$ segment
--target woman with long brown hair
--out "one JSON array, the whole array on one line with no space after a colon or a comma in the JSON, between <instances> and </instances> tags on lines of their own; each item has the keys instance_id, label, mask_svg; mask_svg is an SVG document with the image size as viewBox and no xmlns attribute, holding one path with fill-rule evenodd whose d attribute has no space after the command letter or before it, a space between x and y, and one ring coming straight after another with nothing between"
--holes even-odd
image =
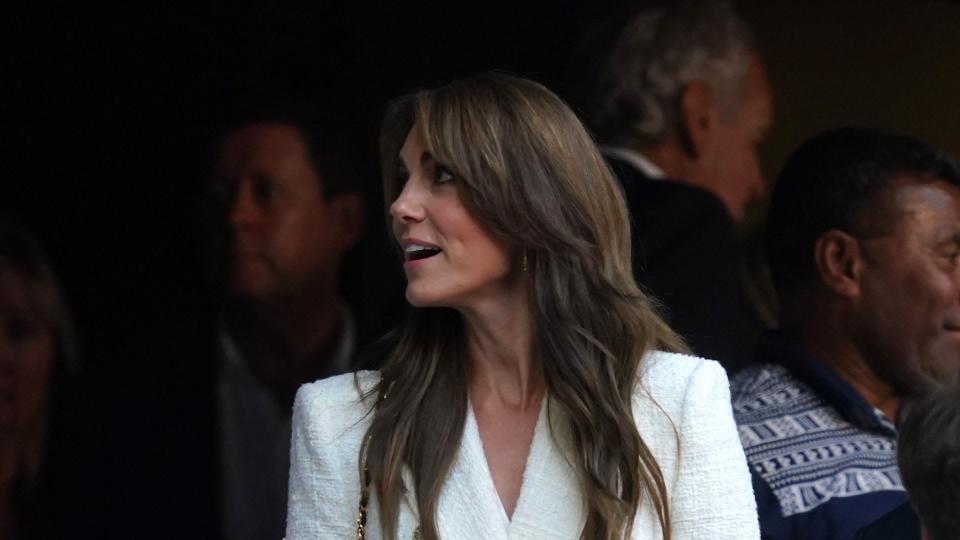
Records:
<instances>
[{"instance_id":1,"label":"woman with long brown hair","mask_svg":"<svg viewBox=\"0 0 960 540\"><path fill-rule=\"evenodd\" d=\"M380 371L331 378L301 387L294 406L287 540L314 538L576 538L751 539L759 536L750 479L731 414L726 376L718 364L684 355L684 344L657 315L632 278L628 218L621 193L591 139L569 107L540 84L502 74L485 74L401 98L388 111L380 138L384 183L394 235L402 250L411 311Z\"/></svg>"}]
</instances>

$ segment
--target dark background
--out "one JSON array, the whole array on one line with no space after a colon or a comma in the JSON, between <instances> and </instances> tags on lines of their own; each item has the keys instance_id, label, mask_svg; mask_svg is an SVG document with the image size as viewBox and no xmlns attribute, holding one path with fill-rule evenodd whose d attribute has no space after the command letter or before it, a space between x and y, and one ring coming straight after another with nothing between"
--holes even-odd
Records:
<instances>
[{"instance_id":1,"label":"dark background","mask_svg":"<svg viewBox=\"0 0 960 540\"><path fill-rule=\"evenodd\" d=\"M331 103L354 118L367 160L369 192L377 193L376 134L379 118L389 99L417 87L436 84L476 71L501 68L549 81L557 79L581 21L594 19L603 7L560 1L547 10L540 6L490 2L453 7L432 2L369 3L334 1L295 6L270 1L240 4L138 3L94 10L76 3L34 8L7 17L2 136L4 168L0 209L36 230L51 253L77 320L85 366L113 375L148 373L171 359L157 352L202 321L203 279L198 251L207 133L216 116L238 102L276 98ZM368 214L374 223L381 219L376 197Z\"/></svg>"},{"instance_id":2,"label":"dark background","mask_svg":"<svg viewBox=\"0 0 960 540\"><path fill-rule=\"evenodd\" d=\"M580 30L623 2L562 0L546 4L535 2L367 2L319 1L299 6L264 0L248 3L140 2L94 7L78 2L5 9L1 18L2 63L0 210L34 228L50 251L78 323L85 367L122 379L164 368L176 351L169 344L201 321L205 303L198 235L204 165L204 139L212 119L226 106L250 98L280 97L334 103L355 118L366 160L370 193L377 193L375 142L378 120L388 100L406 91L494 67L526 75L562 91L563 71ZM789 152L806 137L823 128L852 122L912 133L960 155L960 4L941 1L776 2L745 0L737 4L754 31L774 89L777 121L760 155L769 179ZM369 215L375 223L380 215L375 198ZM747 226L758 228L760 207Z\"/></svg>"},{"instance_id":3,"label":"dark background","mask_svg":"<svg viewBox=\"0 0 960 540\"><path fill-rule=\"evenodd\" d=\"M173 399L179 386L150 385L157 378L190 380L212 363L196 346L198 336L208 336L211 313L200 254L200 228L207 139L213 120L239 102L277 98L333 104L355 120L371 201L371 235L382 237L375 144L378 121L389 99L416 88L442 83L459 76L497 67L536 79L563 93L564 69L581 30L625 2L569 0L551 2L370 2L316 1L302 6L263 0L248 3L146 2L92 6L82 2L2 7L0 22L0 211L36 230L50 253L77 323L85 377L71 388L55 425L66 426L50 461L83 473L78 477L51 470L51 482L73 485L64 496L81 520L121 519L115 501L128 498L133 506L170 471L161 467L132 481L124 472L148 452L152 463L183 463L164 440L189 437L178 422L161 427L144 420L141 404L149 402L182 418L195 414L196 405ZM764 171L771 180L790 151L811 134L833 125L856 124L886 128L924 138L960 156L960 3L930 0L773 1L744 0L736 3L755 34L772 83L776 112L775 124L760 153ZM195 485L155 495L158 506L171 493L204 498ZM745 233L759 230L763 213L762 203L750 214ZM96 441L81 452L73 437ZM141 527L136 514L130 514L131 526ZM197 519L210 513L197 504ZM100 420L99 411L109 411L110 421ZM361 267L371 252L359 252Z\"/></svg>"}]
</instances>

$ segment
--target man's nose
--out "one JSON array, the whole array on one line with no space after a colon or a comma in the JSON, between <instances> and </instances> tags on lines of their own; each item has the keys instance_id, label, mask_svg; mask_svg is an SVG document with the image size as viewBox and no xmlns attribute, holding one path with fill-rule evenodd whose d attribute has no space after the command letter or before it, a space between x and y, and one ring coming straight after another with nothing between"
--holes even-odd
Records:
<instances>
[{"instance_id":1,"label":"man's nose","mask_svg":"<svg viewBox=\"0 0 960 540\"><path fill-rule=\"evenodd\" d=\"M252 186L247 182L242 182L237 188L235 194L229 202L229 222L235 228L254 223L260 216L261 211L254 195Z\"/></svg>"}]
</instances>

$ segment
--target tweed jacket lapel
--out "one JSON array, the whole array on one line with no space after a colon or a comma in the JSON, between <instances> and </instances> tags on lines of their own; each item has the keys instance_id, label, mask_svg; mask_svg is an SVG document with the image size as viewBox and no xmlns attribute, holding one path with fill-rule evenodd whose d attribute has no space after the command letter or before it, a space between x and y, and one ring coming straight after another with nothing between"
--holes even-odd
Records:
<instances>
[{"instance_id":1,"label":"tweed jacket lapel","mask_svg":"<svg viewBox=\"0 0 960 540\"><path fill-rule=\"evenodd\" d=\"M582 497L576 474L567 461L561 448L571 448L568 430L557 410L552 413L553 421L547 422L548 402L545 398L542 405L526 465L520 494L512 519L508 519L495 488L486 459L472 407L469 407L460 449L448 475L440 498L437 516L440 538L480 538L492 540L508 540L534 538L578 538L583 525ZM415 513L415 497L410 497L407 510ZM410 475L404 475L409 494L413 493ZM551 436L549 423L556 428L555 436Z\"/></svg>"},{"instance_id":2,"label":"tweed jacket lapel","mask_svg":"<svg viewBox=\"0 0 960 540\"><path fill-rule=\"evenodd\" d=\"M566 419L557 405L551 406L547 398L543 403L525 469L521 493L509 526L509 539L549 538L554 539L579 539L584 524L583 501L577 472L570 466L572 441Z\"/></svg>"},{"instance_id":3,"label":"tweed jacket lapel","mask_svg":"<svg viewBox=\"0 0 960 540\"><path fill-rule=\"evenodd\" d=\"M440 538L483 538L493 540L507 540L509 523L490 475L472 406L469 406L461 445L447 478L440 498L437 516Z\"/></svg>"}]
</instances>

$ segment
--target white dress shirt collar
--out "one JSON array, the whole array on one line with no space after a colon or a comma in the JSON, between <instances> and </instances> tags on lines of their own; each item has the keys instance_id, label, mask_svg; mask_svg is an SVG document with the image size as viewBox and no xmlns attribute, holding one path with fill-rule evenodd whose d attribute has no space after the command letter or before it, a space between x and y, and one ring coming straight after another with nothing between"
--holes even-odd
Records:
<instances>
[{"instance_id":1,"label":"white dress shirt collar","mask_svg":"<svg viewBox=\"0 0 960 540\"><path fill-rule=\"evenodd\" d=\"M650 160L638 152L628 148L611 146L603 146L601 150L604 155L621 159L637 169L650 178L660 180L665 179L666 175L663 170Z\"/></svg>"}]
</instances>

